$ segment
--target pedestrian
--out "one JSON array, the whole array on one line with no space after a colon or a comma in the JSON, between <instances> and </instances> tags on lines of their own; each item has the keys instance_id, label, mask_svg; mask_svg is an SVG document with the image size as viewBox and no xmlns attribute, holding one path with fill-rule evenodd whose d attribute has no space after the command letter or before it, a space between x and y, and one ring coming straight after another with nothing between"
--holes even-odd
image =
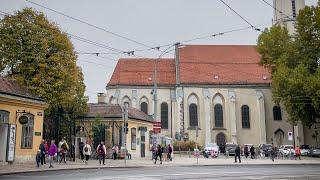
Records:
<instances>
[{"instance_id":1,"label":"pedestrian","mask_svg":"<svg viewBox=\"0 0 320 180\"><path fill-rule=\"evenodd\" d=\"M275 155L276 151L276 149L273 143L272 142L272 146L270 154L271 156L272 162L274 162Z\"/></svg>"},{"instance_id":2,"label":"pedestrian","mask_svg":"<svg viewBox=\"0 0 320 180\"><path fill-rule=\"evenodd\" d=\"M301 159L301 151L299 147L300 146L296 146L295 151L295 159L296 161L298 156L300 161Z\"/></svg>"},{"instance_id":3,"label":"pedestrian","mask_svg":"<svg viewBox=\"0 0 320 180\"><path fill-rule=\"evenodd\" d=\"M84 163L84 155L83 150L85 143L84 145L84 141L83 143L81 139L79 145L80 158Z\"/></svg>"},{"instance_id":4,"label":"pedestrian","mask_svg":"<svg viewBox=\"0 0 320 180\"><path fill-rule=\"evenodd\" d=\"M162 163L162 156L163 150L160 144L158 144L157 149L157 151L154 163L155 165L158 157L159 157L160 163L161 165Z\"/></svg>"},{"instance_id":5,"label":"pedestrian","mask_svg":"<svg viewBox=\"0 0 320 180\"><path fill-rule=\"evenodd\" d=\"M118 150L118 146L115 144L112 148L112 155L114 160L118 159L117 158Z\"/></svg>"},{"instance_id":6,"label":"pedestrian","mask_svg":"<svg viewBox=\"0 0 320 180\"><path fill-rule=\"evenodd\" d=\"M169 143L168 148L168 157L167 155L168 159L168 160L172 161L172 154L173 150L171 145Z\"/></svg>"},{"instance_id":7,"label":"pedestrian","mask_svg":"<svg viewBox=\"0 0 320 180\"><path fill-rule=\"evenodd\" d=\"M51 144L48 151L49 160L49 164L50 164L49 168L53 168L53 158L57 156L57 154L58 150L56 145L55 144L55 140L53 140L52 139Z\"/></svg>"},{"instance_id":8,"label":"pedestrian","mask_svg":"<svg viewBox=\"0 0 320 180\"><path fill-rule=\"evenodd\" d=\"M255 149L253 145L252 145L250 149L251 157L251 159L254 159L255 157Z\"/></svg>"},{"instance_id":9,"label":"pedestrian","mask_svg":"<svg viewBox=\"0 0 320 180\"><path fill-rule=\"evenodd\" d=\"M249 149L247 145L246 144L244 148L244 153L246 159L249 155Z\"/></svg>"},{"instance_id":10,"label":"pedestrian","mask_svg":"<svg viewBox=\"0 0 320 180\"><path fill-rule=\"evenodd\" d=\"M38 169L39 167L39 166L41 159L41 153L40 148L37 152L36 157L36 162Z\"/></svg>"},{"instance_id":11,"label":"pedestrian","mask_svg":"<svg viewBox=\"0 0 320 180\"><path fill-rule=\"evenodd\" d=\"M44 164L46 164L46 157L48 156L48 152L49 148L47 141L46 140L44 144L45 148L45 151Z\"/></svg>"},{"instance_id":12,"label":"pedestrian","mask_svg":"<svg viewBox=\"0 0 320 180\"><path fill-rule=\"evenodd\" d=\"M63 139L63 142L61 146L60 152L61 158L60 159L60 163L61 163L63 159L64 163L66 163L66 156L67 152L69 149L69 147L65 139Z\"/></svg>"},{"instance_id":13,"label":"pedestrian","mask_svg":"<svg viewBox=\"0 0 320 180\"><path fill-rule=\"evenodd\" d=\"M237 157L239 159L239 163L241 163L241 157L240 156L241 152L240 147L241 146L237 145L235 151L235 162L233 163L237 163Z\"/></svg>"},{"instance_id":14,"label":"pedestrian","mask_svg":"<svg viewBox=\"0 0 320 180\"><path fill-rule=\"evenodd\" d=\"M99 158L99 163L101 166L101 160L103 163L104 166L105 164L105 158L106 152L106 148L103 141L101 141L99 145L97 147L97 151Z\"/></svg>"},{"instance_id":15,"label":"pedestrian","mask_svg":"<svg viewBox=\"0 0 320 180\"><path fill-rule=\"evenodd\" d=\"M44 165L45 159L44 161L45 157L45 151L46 153L44 142L46 141L42 140L41 139L41 144L39 145L40 155L40 159L41 165Z\"/></svg>"},{"instance_id":16,"label":"pedestrian","mask_svg":"<svg viewBox=\"0 0 320 180\"><path fill-rule=\"evenodd\" d=\"M82 150L81 151L85 157L85 164L88 164L88 161L91 155L92 149L91 151L91 147L88 143L88 142L87 140L85 145L84 145Z\"/></svg>"},{"instance_id":17,"label":"pedestrian","mask_svg":"<svg viewBox=\"0 0 320 180\"><path fill-rule=\"evenodd\" d=\"M154 160L156 158L157 148L156 144L154 143L151 149L152 153L152 160Z\"/></svg>"}]
</instances>

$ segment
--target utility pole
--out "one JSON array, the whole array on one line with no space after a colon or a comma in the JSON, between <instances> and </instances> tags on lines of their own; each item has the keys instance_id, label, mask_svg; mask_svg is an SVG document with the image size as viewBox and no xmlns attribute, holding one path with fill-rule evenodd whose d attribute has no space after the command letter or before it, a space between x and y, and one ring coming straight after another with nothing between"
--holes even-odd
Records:
<instances>
[{"instance_id":1,"label":"utility pole","mask_svg":"<svg viewBox=\"0 0 320 180\"><path fill-rule=\"evenodd\" d=\"M123 125L124 129L123 128L124 136L124 145L125 149L124 156L124 166L126 166L127 149L127 143L126 145L127 140L126 142L127 138L127 132L128 132L127 130L128 126L127 121L128 123L128 104L125 104L123 109L124 113L123 118L124 116L124 127Z\"/></svg>"}]
</instances>

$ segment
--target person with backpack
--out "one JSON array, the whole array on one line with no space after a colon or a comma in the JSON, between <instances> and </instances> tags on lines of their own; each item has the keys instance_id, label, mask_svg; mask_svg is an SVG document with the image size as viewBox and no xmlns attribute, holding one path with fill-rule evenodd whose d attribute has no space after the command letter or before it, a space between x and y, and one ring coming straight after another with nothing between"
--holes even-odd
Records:
<instances>
[{"instance_id":1,"label":"person with backpack","mask_svg":"<svg viewBox=\"0 0 320 180\"><path fill-rule=\"evenodd\" d=\"M88 140L85 145L84 145L82 150L81 148L81 151L85 157L85 164L88 164L88 161L91 155L91 147L88 143Z\"/></svg>"},{"instance_id":2,"label":"person with backpack","mask_svg":"<svg viewBox=\"0 0 320 180\"><path fill-rule=\"evenodd\" d=\"M103 161L103 165L105 165L105 158L106 152L106 148L103 141L101 141L97 148L97 152L99 157L99 163L101 166L101 160Z\"/></svg>"},{"instance_id":3,"label":"person with backpack","mask_svg":"<svg viewBox=\"0 0 320 180\"><path fill-rule=\"evenodd\" d=\"M66 156L67 152L69 149L69 147L66 141L66 140L63 139L63 142L61 146L60 153L61 154L60 163L61 163L63 159L65 164L66 162Z\"/></svg>"}]
</instances>

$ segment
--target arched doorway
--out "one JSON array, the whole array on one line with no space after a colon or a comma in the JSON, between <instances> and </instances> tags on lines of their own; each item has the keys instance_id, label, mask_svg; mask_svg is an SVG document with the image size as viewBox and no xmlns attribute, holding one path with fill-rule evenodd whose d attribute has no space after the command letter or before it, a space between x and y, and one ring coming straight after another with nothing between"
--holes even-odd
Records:
<instances>
[{"instance_id":1,"label":"arched doorway","mask_svg":"<svg viewBox=\"0 0 320 180\"><path fill-rule=\"evenodd\" d=\"M284 131L283 130L279 128L280 129L277 129L274 133L275 140L274 138L275 141L275 145L278 146L283 145L284 135Z\"/></svg>"},{"instance_id":2,"label":"arched doorway","mask_svg":"<svg viewBox=\"0 0 320 180\"><path fill-rule=\"evenodd\" d=\"M218 133L216 137L216 140L217 144L219 147L221 153L225 153L225 149L226 139L225 134L221 132L222 133Z\"/></svg>"}]
</instances>

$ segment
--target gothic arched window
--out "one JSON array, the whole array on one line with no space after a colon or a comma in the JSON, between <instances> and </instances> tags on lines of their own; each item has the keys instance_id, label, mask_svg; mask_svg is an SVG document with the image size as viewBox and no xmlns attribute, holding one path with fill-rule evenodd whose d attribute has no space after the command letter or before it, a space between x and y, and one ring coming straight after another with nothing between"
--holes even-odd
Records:
<instances>
[{"instance_id":1,"label":"gothic arched window","mask_svg":"<svg viewBox=\"0 0 320 180\"><path fill-rule=\"evenodd\" d=\"M214 115L215 121L215 127L223 127L223 109L221 104L216 104L214 107L214 113L215 117Z\"/></svg>"},{"instance_id":2,"label":"gothic arched window","mask_svg":"<svg viewBox=\"0 0 320 180\"><path fill-rule=\"evenodd\" d=\"M242 120L242 128L250 128L250 118L249 107L247 105L243 105L241 108Z\"/></svg>"}]
</instances>

